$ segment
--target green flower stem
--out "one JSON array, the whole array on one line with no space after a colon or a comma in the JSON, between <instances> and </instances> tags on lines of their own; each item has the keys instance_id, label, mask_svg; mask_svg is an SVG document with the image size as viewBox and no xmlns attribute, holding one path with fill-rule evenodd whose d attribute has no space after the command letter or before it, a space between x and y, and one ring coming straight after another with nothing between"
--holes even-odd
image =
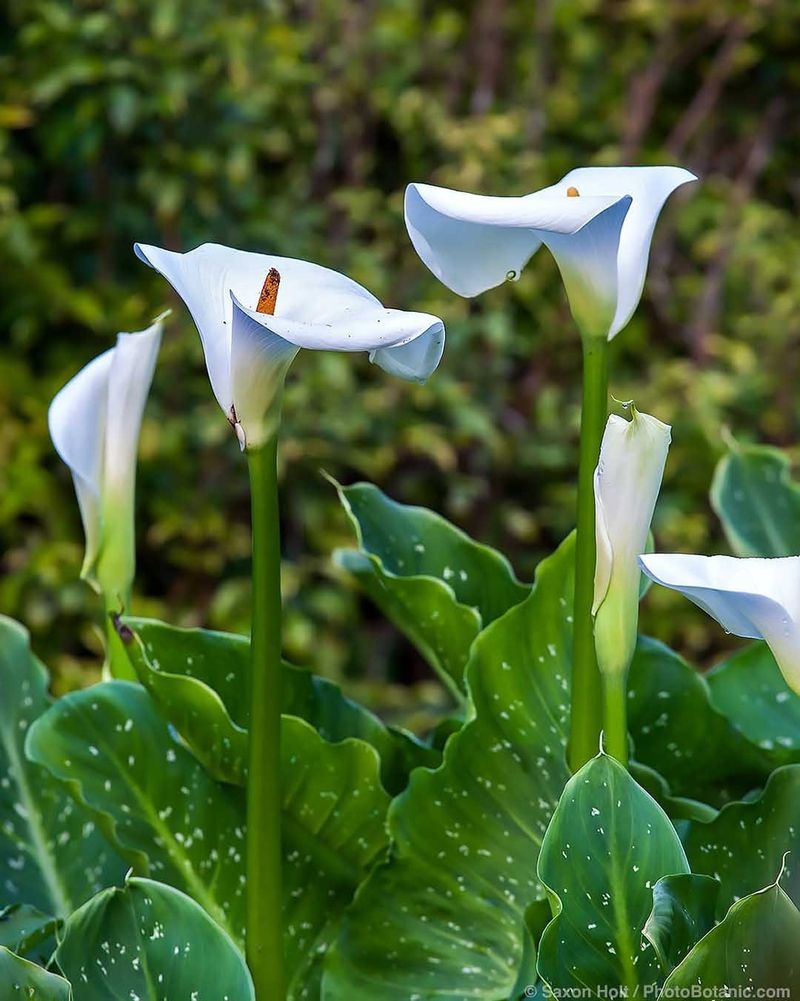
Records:
<instances>
[{"instance_id":1,"label":"green flower stem","mask_svg":"<svg viewBox=\"0 0 800 1001\"><path fill-rule=\"evenodd\" d=\"M250 689L250 731L247 791L247 830L246 863L247 889L246 956L254 983L257 1001L281 1001L285 998L281 879L282 875L281 821L282 799L280 775L281 699L281 627L280 546L277 482L277 435L276 431L263 447L248 452L251 492L252 526L252 611Z\"/></svg>"},{"instance_id":2,"label":"green flower stem","mask_svg":"<svg viewBox=\"0 0 800 1001\"><path fill-rule=\"evenodd\" d=\"M569 760L572 771L576 771L597 753L602 725L602 686L596 658L592 612L596 555L594 484L593 480L608 413L608 341L603 337L584 337L583 342L583 390L579 463L574 614L574 636Z\"/></svg>"},{"instance_id":3,"label":"green flower stem","mask_svg":"<svg viewBox=\"0 0 800 1001\"><path fill-rule=\"evenodd\" d=\"M603 743L605 751L626 767L628 763L627 719L627 692L626 675L603 675Z\"/></svg>"}]
</instances>

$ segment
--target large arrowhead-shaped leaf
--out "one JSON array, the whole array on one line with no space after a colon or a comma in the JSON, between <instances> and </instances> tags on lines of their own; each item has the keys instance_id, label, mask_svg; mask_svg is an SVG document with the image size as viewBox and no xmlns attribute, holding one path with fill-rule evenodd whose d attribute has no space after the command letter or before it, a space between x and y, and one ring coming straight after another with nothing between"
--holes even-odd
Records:
<instances>
[{"instance_id":1,"label":"large arrowhead-shaped leaf","mask_svg":"<svg viewBox=\"0 0 800 1001\"><path fill-rule=\"evenodd\" d=\"M147 879L131 878L124 887L107 889L91 899L69 918L56 955L57 963L74 985L79 985L79 1001L107 1001L111 998L145 1001L218 1001L254 1001L255 993L243 955L231 939L194 900L172 887Z\"/></svg>"},{"instance_id":2,"label":"large arrowhead-shaped leaf","mask_svg":"<svg viewBox=\"0 0 800 1001\"><path fill-rule=\"evenodd\" d=\"M0 997L5 1001L28 999L32 1001L72 1001L72 994L69 982L14 954L4 947L0 947Z\"/></svg>"},{"instance_id":3,"label":"large arrowhead-shaped leaf","mask_svg":"<svg viewBox=\"0 0 800 1001\"><path fill-rule=\"evenodd\" d=\"M795 903L800 904L800 765L791 765L777 770L771 776L762 794L753 801L732 803L723 808L715 820L706 824L692 824L684 843L693 871L715 876L721 883L717 917L721 918L732 902L766 885L782 867L784 853L789 852L781 884Z\"/></svg>"},{"instance_id":4,"label":"large arrowhead-shaped leaf","mask_svg":"<svg viewBox=\"0 0 800 1001\"><path fill-rule=\"evenodd\" d=\"M545 895L536 875L536 858L547 824L569 774L564 756L567 733L574 548L571 538L540 566L532 594L485 630L475 643L467 673L473 717L447 744L444 763L437 771L416 770L406 791L393 802L389 822L393 843L390 861L376 869L361 889L327 962L323 988L324 1001L351 1001L355 998L389 1001L436 997L440 1001L507 998L515 985L525 943L524 923L529 904Z\"/></svg>"},{"instance_id":5,"label":"large arrowhead-shaped leaf","mask_svg":"<svg viewBox=\"0 0 800 1001\"><path fill-rule=\"evenodd\" d=\"M108 682L62 698L31 728L27 753L65 782L96 813L120 847L138 867L190 894L235 939L242 940L244 928L244 867L245 810L243 789L215 782L196 759L174 740L144 689L125 682ZM379 785L377 756L373 748L355 739L328 745L305 721L284 716L282 737L284 876L287 963L291 974L291 998L313 997L319 964L343 911L366 872L386 845L384 822L388 798Z\"/></svg>"},{"instance_id":6,"label":"large arrowhead-shaped leaf","mask_svg":"<svg viewBox=\"0 0 800 1001\"><path fill-rule=\"evenodd\" d=\"M246 681L250 646L248 638L232 634L198 629L180 629L152 619L127 618L120 629L134 669L166 719L173 724L196 756L215 778L243 786L245 780L250 706ZM407 734L389 729L367 709L344 697L336 685L305 670L284 663L283 691L283 713L307 720L327 741L336 742L355 736L374 746L380 755L383 783L391 793L404 788L409 771L418 765L439 763L440 755Z\"/></svg>"},{"instance_id":7,"label":"large arrowhead-shaped leaf","mask_svg":"<svg viewBox=\"0 0 800 1001\"><path fill-rule=\"evenodd\" d=\"M555 916L544 932L539 948L538 971L544 982L554 989L616 987L634 988L657 981L659 973L658 957L650 946L643 947L643 931L652 908L654 883L665 875L688 872L688 864L677 833L665 813L614 758L602 754L586 764L568 783L546 833L539 858L539 877L552 893Z\"/></svg>"},{"instance_id":8,"label":"large arrowhead-shaped leaf","mask_svg":"<svg viewBox=\"0 0 800 1001\"><path fill-rule=\"evenodd\" d=\"M743 557L782 557L800 554L800 487L791 481L789 460L782 452L772 447L752 445L742 446L735 444L717 466L711 490L712 506L720 518L730 545L736 555Z\"/></svg>"},{"instance_id":9,"label":"large arrowhead-shaped leaf","mask_svg":"<svg viewBox=\"0 0 800 1001\"><path fill-rule=\"evenodd\" d=\"M789 688L768 647L763 643L755 643L734 654L709 672L707 679L713 703L754 747L768 770L783 765L800 762L800 698Z\"/></svg>"},{"instance_id":10,"label":"large arrowhead-shaped leaf","mask_svg":"<svg viewBox=\"0 0 800 1001\"><path fill-rule=\"evenodd\" d=\"M526 597L530 589L517 580L508 561L501 554L475 541L433 511L396 503L371 484L361 483L348 487L336 485L357 536L359 550L339 550L336 560L358 578L360 585L385 614L417 646L446 685L457 694L463 690L463 675L473 640L483 628Z\"/></svg>"},{"instance_id":11,"label":"large arrowhead-shaped leaf","mask_svg":"<svg viewBox=\"0 0 800 1001\"><path fill-rule=\"evenodd\" d=\"M64 917L99 889L123 877L125 868L96 828L94 820L71 799L63 787L38 765L26 759L23 746L29 727L49 707L47 671L31 651L27 632L10 618L0 617L0 796L0 907L23 903L39 909L46 914Z\"/></svg>"},{"instance_id":12,"label":"large arrowhead-shaped leaf","mask_svg":"<svg viewBox=\"0 0 800 1001\"><path fill-rule=\"evenodd\" d=\"M707 876L685 873L661 877L653 889L653 907L643 930L645 938L651 943L664 973L669 973L687 954L692 948L715 924L715 916L720 887L719 881Z\"/></svg>"},{"instance_id":13,"label":"large arrowhead-shaped leaf","mask_svg":"<svg viewBox=\"0 0 800 1001\"><path fill-rule=\"evenodd\" d=\"M676 992L682 989L701 988L716 989L718 997L732 996L730 992L739 989L747 989L746 997L766 996L754 993L761 989L782 988L794 992L800 989L800 912L776 883L733 904L722 922L705 936L674 971L664 985L664 996L682 996ZM794 996L773 994L768 996Z\"/></svg>"},{"instance_id":14,"label":"large arrowhead-shaped leaf","mask_svg":"<svg viewBox=\"0 0 800 1001\"><path fill-rule=\"evenodd\" d=\"M726 716L714 706L707 681L676 653L657 641L642 637L639 641L631 668L628 687L629 727L634 740L637 759L659 771L676 794L701 796L726 780L734 780L742 792L760 782L769 773L769 766Z\"/></svg>"}]
</instances>

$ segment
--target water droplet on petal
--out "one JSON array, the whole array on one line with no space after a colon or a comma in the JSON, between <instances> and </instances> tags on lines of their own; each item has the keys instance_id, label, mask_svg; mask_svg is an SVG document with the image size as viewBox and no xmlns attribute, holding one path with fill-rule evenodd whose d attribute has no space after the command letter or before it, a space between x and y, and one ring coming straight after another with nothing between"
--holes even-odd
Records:
<instances>
[{"instance_id":1,"label":"water droplet on petal","mask_svg":"<svg viewBox=\"0 0 800 1001\"><path fill-rule=\"evenodd\" d=\"M511 281L518 281L520 276L518 272L512 269L507 272L506 276L506 280Z\"/></svg>"}]
</instances>

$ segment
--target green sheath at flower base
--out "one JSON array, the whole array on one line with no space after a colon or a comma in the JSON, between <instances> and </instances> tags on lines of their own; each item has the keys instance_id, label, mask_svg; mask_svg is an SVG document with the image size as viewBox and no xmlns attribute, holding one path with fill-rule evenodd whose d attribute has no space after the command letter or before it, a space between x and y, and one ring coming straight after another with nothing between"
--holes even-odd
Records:
<instances>
[{"instance_id":1,"label":"green sheath at flower base","mask_svg":"<svg viewBox=\"0 0 800 1001\"><path fill-rule=\"evenodd\" d=\"M640 413L630 404L630 421L614 414L608 419L594 481L596 520L596 548L595 589L593 609L596 653L601 674L625 679L636 646L641 572L638 559L646 547L651 522L662 479L671 437L671 428L653 416Z\"/></svg>"},{"instance_id":2,"label":"green sheath at flower base","mask_svg":"<svg viewBox=\"0 0 800 1001\"><path fill-rule=\"evenodd\" d=\"M56 450L72 473L86 538L86 549L81 575L103 594L107 608L119 611L127 605L135 571L134 509L137 449L142 416L152 380L161 340L163 321L162 315L148 329L135 333L119 333L115 346L90 362L59 391L49 408L49 429Z\"/></svg>"}]
</instances>

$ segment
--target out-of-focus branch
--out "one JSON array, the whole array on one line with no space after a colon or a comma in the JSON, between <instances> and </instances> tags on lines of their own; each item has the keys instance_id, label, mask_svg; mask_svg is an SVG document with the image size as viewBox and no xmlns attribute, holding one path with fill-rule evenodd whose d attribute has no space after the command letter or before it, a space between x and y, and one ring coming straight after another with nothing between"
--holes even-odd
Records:
<instances>
[{"instance_id":1,"label":"out-of-focus branch","mask_svg":"<svg viewBox=\"0 0 800 1001\"><path fill-rule=\"evenodd\" d=\"M470 101L470 109L473 114L482 114L490 109L495 99L506 60L505 45L506 40L505 21L507 10L506 0L480 0L476 8L473 21L473 47L475 63L475 82Z\"/></svg>"},{"instance_id":2,"label":"out-of-focus branch","mask_svg":"<svg viewBox=\"0 0 800 1001\"><path fill-rule=\"evenodd\" d=\"M687 327L687 337L692 356L696 361L703 361L707 355L707 339L717 325L720 313L726 272L743 206L752 196L759 178L768 162L778 130L786 112L786 100L782 97L776 97L767 107L760 128L747 149L729 201L725 218L721 226L718 251L708 266L702 291L696 302L695 309Z\"/></svg>"},{"instance_id":3,"label":"out-of-focus branch","mask_svg":"<svg viewBox=\"0 0 800 1001\"><path fill-rule=\"evenodd\" d=\"M749 21L741 19L734 19L729 23L721 42L712 60L703 82L683 116L679 120L666 142L666 147L673 156L680 158L689 142L714 111L724 90L725 85L736 69L736 55L741 43L752 33L753 28Z\"/></svg>"},{"instance_id":4,"label":"out-of-focus branch","mask_svg":"<svg viewBox=\"0 0 800 1001\"><path fill-rule=\"evenodd\" d=\"M622 162L632 162L636 156L652 120L661 90L672 69L676 48L675 38L672 31L668 31L659 38L646 65L632 77L628 93L627 105L620 144L620 157Z\"/></svg>"}]
</instances>

